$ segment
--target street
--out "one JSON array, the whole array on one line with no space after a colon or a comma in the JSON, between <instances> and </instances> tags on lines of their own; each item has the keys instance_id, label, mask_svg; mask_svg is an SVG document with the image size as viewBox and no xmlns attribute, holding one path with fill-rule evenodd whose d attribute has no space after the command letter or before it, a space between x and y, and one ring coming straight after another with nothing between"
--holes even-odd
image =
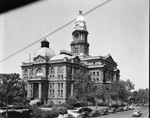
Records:
<instances>
[{"instance_id":1,"label":"street","mask_svg":"<svg viewBox=\"0 0 150 118\"><path fill-rule=\"evenodd\" d=\"M134 110L130 110L128 111L124 111L110 114L109 115L101 116L100 117L101 118L135 118L131 116L133 115L132 114ZM140 110L142 112L142 116L139 118L149 118L149 107L137 107L136 109ZM100 118L98 117L96 117L94 118Z\"/></svg>"}]
</instances>

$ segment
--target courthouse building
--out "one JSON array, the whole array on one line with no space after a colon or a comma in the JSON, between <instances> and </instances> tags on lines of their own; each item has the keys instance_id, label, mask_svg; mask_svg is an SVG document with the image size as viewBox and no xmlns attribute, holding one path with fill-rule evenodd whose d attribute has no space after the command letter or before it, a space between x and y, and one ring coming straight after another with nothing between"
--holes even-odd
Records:
<instances>
[{"instance_id":1,"label":"courthouse building","mask_svg":"<svg viewBox=\"0 0 150 118\"><path fill-rule=\"evenodd\" d=\"M72 36L73 38L71 44L70 43L71 48L71 52L64 50L60 50L60 54L56 55L49 45L49 43L45 38L41 43L41 47L35 51L33 60L29 59L31 60L28 62L23 62L21 68L22 66L22 78L26 80L28 85L27 88L28 92L27 97L30 98L34 99L38 99L47 103L51 103L52 102L57 104L65 102L73 93L73 82L76 80L73 80L72 75L78 71L87 71L92 74L91 75L92 80L98 83L110 83L110 84L119 80L120 72L118 68L117 70L117 63L115 62L110 54L103 56L97 55L99 56L91 56L89 53L89 48L90 44L88 42L88 33L85 21L81 11L80 10L79 14L76 19L74 31L72 32Z\"/></svg>"}]
</instances>

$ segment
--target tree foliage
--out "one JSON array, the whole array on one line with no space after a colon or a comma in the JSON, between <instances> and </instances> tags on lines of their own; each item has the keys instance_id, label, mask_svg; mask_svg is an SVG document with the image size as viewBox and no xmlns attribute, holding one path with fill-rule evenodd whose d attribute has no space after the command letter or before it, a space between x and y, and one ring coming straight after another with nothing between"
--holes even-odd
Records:
<instances>
[{"instance_id":1,"label":"tree foliage","mask_svg":"<svg viewBox=\"0 0 150 118\"><path fill-rule=\"evenodd\" d=\"M145 89L140 89L137 91L133 91L132 94L132 98L133 98L135 103L141 102L139 103L145 103L149 102L149 89L147 88Z\"/></svg>"},{"instance_id":2,"label":"tree foliage","mask_svg":"<svg viewBox=\"0 0 150 118\"><path fill-rule=\"evenodd\" d=\"M4 103L6 106L6 104L19 103L23 103L25 101L26 97L25 82L21 80L22 79L18 77L21 75L15 73L13 74L4 74L0 75L0 81L1 79L0 88L0 101Z\"/></svg>"},{"instance_id":3,"label":"tree foliage","mask_svg":"<svg viewBox=\"0 0 150 118\"><path fill-rule=\"evenodd\" d=\"M76 73L73 77L74 81L74 93L73 95L80 103L87 104L88 100L89 98L90 100L92 93L93 95L93 83L91 79L91 75L90 74L86 72L87 73L81 72Z\"/></svg>"},{"instance_id":4,"label":"tree foliage","mask_svg":"<svg viewBox=\"0 0 150 118\"><path fill-rule=\"evenodd\" d=\"M109 84L97 83L91 80L91 75L88 73L80 72L78 73L77 73L73 76L74 80L74 91L73 98L77 98L73 100L80 101L82 103L92 102L93 103L97 105L98 100L100 99L106 103L109 104L110 100L111 102L112 100L117 102L118 100L124 102L128 102L129 100L130 95L131 97L131 92L134 88L134 86L133 82L128 79L126 81L122 80Z\"/></svg>"}]
</instances>

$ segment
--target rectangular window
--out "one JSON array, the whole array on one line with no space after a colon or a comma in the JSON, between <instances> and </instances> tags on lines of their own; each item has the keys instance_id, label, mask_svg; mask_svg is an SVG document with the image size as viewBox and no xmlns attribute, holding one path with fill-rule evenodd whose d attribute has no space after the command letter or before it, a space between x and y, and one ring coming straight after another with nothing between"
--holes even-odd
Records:
<instances>
[{"instance_id":1,"label":"rectangular window","mask_svg":"<svg viewBox=\"0 0 150 118\"><path fill-rule=\"evenodd\" d=\"M58 75L58 79L60 79L60 75Z\"/></svg>"},{"instance_id":2,"label":"rectangular window","mask_svg":"<svg viewBox=\"0 0 150 118\"><path fill-rule=\"evenodd\" d=\"M97 76L99 76L99 72L97 72Z\"/></svg>"},{"instance_id":3,"label":"rectangular window","mask_svg":"<svg viewBox=\"0 0 150 118\"><path fill-rule=\"evenodd\" d=\"M97 82L99 82L99 78L97 78Z\"/></svg>"},{"instance_id":4,"label":"rectangular window","mask_svg":"<svg viewBox=\"0 0 150 118\"><path fill-rule=\"evenodd\" d=\"M63 88L63 83L61 83L61 88Z\"/></svg>"},{"instance_id":5,"label":"rectangular window","mask_svg":"<svg viewBox=\"0 0 150 118\"><path fill-rule=\"evenodd\" d=\"M53 98L54 96L54 89L53 91Z\"/></svg>"},{"instance_id":6,"label":"rectangular window","mask_svg":"<svg viewBox=\"0 0 150 118\"><path fill-rule=\"evenodd\" d=\"M63 90L61 90L61 96L63 99Z\"/></svg>"},{"instance_id":7,"label":"rectangular window","mask_svg":"<svg viewBox=\"0 0 150 118\"><path fill-rule=\"evenodd\" d=\"M93 72L93 76L95 76L95 72Z\"/></svg>"},{"instance_id":8,"label":"rectangular window","mask_svg":"<svg viewBox=\"0 0 150 118\"><path fill-rule=\"evenodd\" d=\"M50 91L50 98L52 96L51 89Z\"/></svg>"},{"instance_id":9,"label":"rectangular window","mask_svg":"<svg viewBox=\"0 0 150 118\"><path fill-rule=\"evenodd\" d=\"M60 83L58 83L58 88L60 88Z\"/></svg>"},{"instance_id":10,"label":"rectangular window","mask_svg":"<svg viewBox=\"0 0 150 118\"><path fill-rule=\"evenodd\" d=\"M63 75L61 75L61 79L63 79Z\"/></svg>"},{"instance_id":11,"label":"rectangular window","mask_svg":"<svg viewBox=\"0 0 150 118\"><path fill-rule=\"evenodd\" d=\"M60 90L58 90L58 97L60 97Z\"/></svg>"},{"instance_id":12,"label":"rectangular window","mask_svg":"<svg viewBox=\"0 0 150 118\"><path fill-rule=\"evenodd\" d=\"M49 85L50 88L52 88L51 82Z\"/></svg>"}]
</instances>

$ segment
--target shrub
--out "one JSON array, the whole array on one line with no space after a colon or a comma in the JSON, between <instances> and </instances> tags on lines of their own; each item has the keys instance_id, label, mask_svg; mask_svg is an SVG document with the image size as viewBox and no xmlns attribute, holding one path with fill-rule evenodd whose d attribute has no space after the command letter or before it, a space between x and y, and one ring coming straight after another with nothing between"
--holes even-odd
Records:
<instances>
[{"instance_id":1,"label":"shrub","mask_svg":"<svg viewBox=\"0 0 150 118\"><path fill-rule=\"evenodd\" d=\"M42 118L42 113L43 111L39 109L38 108L38 107L35 103L32 107L33 112L32 115L33 118Z\"/></svg>"},{"instance_id":2,"label":"shrub","mask_svg":"<svg viewBox=\"0 0 150 118\"><path fill-rule=\"evenodd\" d=\"M82 105L76 98L72 96L73 97L71 97L65 102L75 107L81 107Z\"/></svg>"},{"instance_id":3,"label":"shrub","mask_svg":"<svg viewBox=\"0 0 150 118\"><path fill-rule=\"evenodd\" d=\"M98 106L107 106L109 105L105 102L100 102L102 103L98 103Z\"/></svg>"},{"instance_id":4,"label":"shrub","mask_svg":"<svg viewBox=\"0 0 150 118\"><path fill-rule=\"evenodd\" d=\"M66 108L62 106L56 106L51 109L54 111L56 111L56 113L61 114L59 113L66 114L67 112L67 108Z\"/></svg>"},{"instance_id":5,"label":"shrub","mask_svg":"<svg viewBox=\"0 0 150 118\"><path fill-rule=\"evenodd\" d=\"M50 104L46 104L44 105L40 105L40 107L47 108L51 108L53 106Z\"/></svg>"},{"instance_id":6,"label":"shrub","mask_svg":"<svg viewBox=\"0 0 150 118\"><path fill-rule=\"evenodd\" d=\"M54 116L56 115L52 112L50 111L43 111L42 114L42 118L53 118L58 116Z\"/></svg>"},{"instance_id":7,"label":"shrub","mask_svg":"<svg viewBox=\"0 0 150 118\"><path fill-rule=\"evenodd\" d=\"M3 107L4 105L4 103L2 102L0 102L0 107Z\"/></svg>"},{"instance_id":8,"label":"shrub","mask_svg":"<svg viewBox=\"0 0 150 118\"><path fill-rule=\"evenodd\" d=\"M41 104L41 102L39 101L35 103L37 104L36 105L39 107Z\"/></svg>"},{"instance_id":9,"label":"shrub","mask_svg":"<svg viewBox=\"0 0 150 118\"><path fill-rule=\"evenodd\" d=\"M34 104L32 107L33 113L33 115L32 113L33 118L50 118L59 117L57 116L61 113L62 114L66 114L67 112L67 108L63 106L59 106L57 105L53 106L51 111L42 111L42 110L38 108L38 106Z\"/></svg>"},{"instance_id":10,"label":"shrub","mask_svg":"<svg viewBox=\"0 0 150 118\"><path fill-rule=\"evenodd\" d=\"M74 106L67 103L64 103L59 106L62 106L68 109L74 109Z\"/></svg>"}]
</instances>

